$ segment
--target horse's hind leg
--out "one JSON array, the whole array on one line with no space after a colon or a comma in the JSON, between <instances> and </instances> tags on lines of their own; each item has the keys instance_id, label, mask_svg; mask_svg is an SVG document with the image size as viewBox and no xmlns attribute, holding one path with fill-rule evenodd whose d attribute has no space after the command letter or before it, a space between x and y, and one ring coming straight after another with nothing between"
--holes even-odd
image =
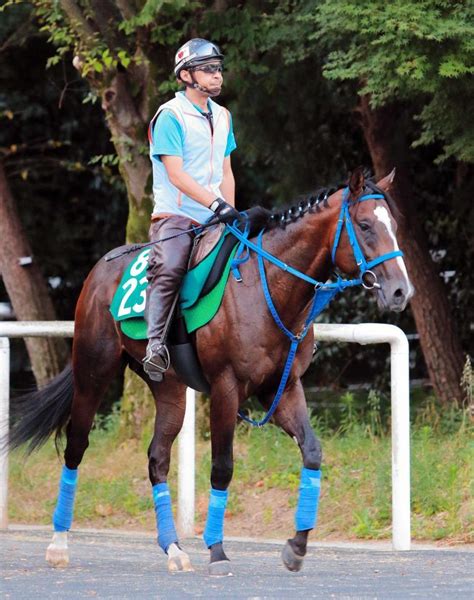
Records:
<instances>
[{"instance_id":1,"label":"horse's hind leg","mask_svg":"<svg viewBox=\"0 0 474 600\"><path fill-rule=\"evenodd\" d=\"M280 405L274 416L275 421L297 442L302 454L303 462L299 492L299 497L295 519L296 532L294 537L288 540L282 552L282 558L285 565L290 571L297 571L301 569L306 552L309 533L316 525L319 500L322 452L320 443L314 433L309 420L303 388L299 379L289 386L282 397Z\"/></svg>"},{"instance_id":2,"label":"horse's hind leg","mask_svg":"<svg viewBox=\"0 0 474 600\"><path fill-rule=\"evenodd\" d=\"M65 461L61 476L57 502L53 517L54 532L52 541L46 552L46 560L53 566L58 567L67 566L69 562L69 554L67 542L67 533L72 525L75 495L78 477L78 467L88 446L89 435L97 409L109 383L124 367L121 357L121 348L117 336L107 337L98 337L95 346L90 345L89 336L78 334L74 341L73 363L74 377L74 394L70 420L66 429L67 442L64 455Z\"/></svg>"},{"instance_id":3,"label":"horse's hind leg","mask_svg":"<svg viewBox=\"0 0 474 600\"><path fill-rule=\"evenodd\" d=\"M169 374L166 375L164 381L159 383L152 381L145 375L141 366L136 365L134 369L148 384L154 396L156 405L156 413L154 435L148 450L149 464L149 476L152 487L152 491L157 523L158 535L158 544L168 556L168 570L172 573L193 571L189 556L180 547L173 517L170 493L167 481L170 463L172 445L182 427L186 408L185 387Z\"/></svg>"}]
</instances>

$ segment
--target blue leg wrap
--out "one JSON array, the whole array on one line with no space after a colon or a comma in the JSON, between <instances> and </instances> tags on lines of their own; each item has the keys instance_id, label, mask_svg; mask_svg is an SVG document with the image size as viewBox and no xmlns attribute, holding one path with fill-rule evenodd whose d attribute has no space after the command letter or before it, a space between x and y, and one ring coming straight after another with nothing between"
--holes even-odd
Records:
<instances>
[{"instance_id":1,"label":"blue leg wrap","mask_svg":"<svg viewBox=\"0 0 474 600\"><path fill-rule=\"evenodd\" d=\"M158 533L158 544L166 554L170 544L178 542L178 537L175 528L172 511L171 500L168 484L166 482L154 485L152 489L155 509Z\"/></svg>"},{"instance_id":2,"label":"blue leg wrap","mask_svg":"<svg viewBox=\"0 0 474 600\"><path fill-rule=\"evenodd\" d=\"M54 531L59 532L69 531L72 523L75 495L78 477L78 469L69 469L65 466L63 466L61 477L57 502L55 510L53 514L53 521Z\"/></svg>"},{"instance_id":3,"label":"blue leg wrap","mask_svg":"<svg viewBox=\"0 0 474 600\"><path fill-rule=\"evenodd\" d=\"M203 535L204 542L209 549L213 544L223 542L224 517L228 498L228 490L218 490L211 488L210 493L208 514L205 529Z\"/></svg>"},{"instance_id":4,"label":"blue leg wrap","mask_svg":"<svg viewBox=\"0 0 474 600\"><path fill-rule=\"evenodd\" d=\"M317 515L320 491L320 487L321 471L310 469L303 467L301 473L298 504L295 516L295 523L296 531L304 531L314 528L317 520Z\"/></svg>"}]
</instances>

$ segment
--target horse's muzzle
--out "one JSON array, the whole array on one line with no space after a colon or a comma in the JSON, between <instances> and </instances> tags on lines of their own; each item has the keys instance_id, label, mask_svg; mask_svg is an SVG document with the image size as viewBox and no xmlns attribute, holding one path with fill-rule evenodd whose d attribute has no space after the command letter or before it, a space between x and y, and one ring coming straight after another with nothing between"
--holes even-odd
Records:
<instances>
[{"instance_id":1,"label":"horse's muzzle","mask_svg":"<svg viewBox=\"0 0 474 600\"><path fill-rule=\"evenodd\" d=\"M406 307L414 292L413 286L409 286L404 282L380 282L381 284L380 288L376 289L378 305L380 309L384 309L396 312L402 312Z\"/></svg>"}]
</instances>

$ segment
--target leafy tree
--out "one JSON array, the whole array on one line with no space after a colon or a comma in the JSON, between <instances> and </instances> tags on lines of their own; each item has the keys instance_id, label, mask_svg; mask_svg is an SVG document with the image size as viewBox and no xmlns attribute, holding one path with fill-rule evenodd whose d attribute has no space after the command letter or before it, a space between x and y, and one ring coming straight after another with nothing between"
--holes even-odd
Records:
<instances>
[{"instance_id":1,"label":"leafy tree","mask_svg":"<svg viewBox=\"0 0 474 600\"><path fill-rule=\"evenodd\" d=\"M312 54L325 54L324 75L333 81L353 81L357 94L354 104L376 173L385 174L395 165L398 171L394 196L405 217L399 232L411 276L418 291L411 304L431 380L439 398L446 403L461 398L460 381L463 362L463 352L447 298L446 289L429 252L429 247L421 221L426 213L426 207L417 209L416 194L421 193L424 201L432 201L416 185L412 148L441 141L443 150L436 158L437 163L452 158L458 161L474 161L473 73L473 16L472 3L468 1L451 2L438 0L386 2L374 0L362 3L349 0L281 3L273 16L269 18L270 46L284 46L286 61L297 62Z\"/></svg>"},{"instance_id":2,"label":"leafy tree","mask_svg":"<svg viewBox=\"0 0 474 600\"><path fill-rule=\"evenodd\" d=\"M48 59L48 66L56 65L73 53L73 65L89 86L91 101L100 101L118 160L117 164L126 187L129 211L126 236L128 241L140 241L147 237L151 207L151 173L146 134L148 123L164 94L175 86L170 80L170 70L176 45L186 29L186 20L196 3L184 1L90 0L32 0L32 5L43 30L57 49L56 55ZM131 430L149 413L152 404L143 384L128 374L126 384L126 401L122 405L125 426Z\"/></svg>"},{"instance_id":3,"label":"leafy tree","mask_svg":"<svg viewBox=\"0 0 474 600\"><path fill-rule=\"evenodd\" d=\"M0 113L1 199L1 240L0 261L4 260L2 277L19 319L54 319L55 315L47 297L52 297L57 314L62 318L73 318L75 302L85 277L93 264L112 245L119 245L123 240L120 222L124 224L123 195L121 180L109 165L104 169L88 163L95 154L109 155L112 150L104 133L99 107L81 103L87 89L71 65L62 60L45 74L45 65L53 51L44 34L40 34L33 18L31 6L22 3L0 14ZM37 381L41 385L53 375L55 368L60 368L62 360L53 349L61 345L60 356L67 351L65 339L31 338L26 340ZM33 265L22 268L17 263L17 257L32 254ZM84 136L84 122L98 133L94 136ZM52 355L52 366L48 367L44 357ZM28 274L32 281L33 291L24 279ZM7 293L0 284L0 299Z\"/></svg>"},{"instance_id":4,"label":"leafy tree","mask_svg":"<svg viewBox=\"0 0 474 600\"><path fill-rule=\"evenodd\" d=\"M17 208L4 166L5 160L18 150L18 144L0 147L0 238L2 242L0 246L0 273L18 320L52 320L56 318L54 308L48 292L48 287L35 256L32 256L31 248L19 217ZM44 385L62 370L67 360L68 350L65 341L46 338L27 338L26 343L33 371L38 385ZM22 10L0 23L0 66L8 48L22 40L29 28L28 19L25 23L26 10ZM8 121L14 120L14 113L10 107L4 108L3 117ZM26 168L21 171L22 178L29 176ZM0 107L4 100L4 93L0 93ZM5 82L5 75L2 68L2 78ZM4 136L0 136L1 141Z\"/></svg>"},{"instance_id":5,"label":"leafy tree","mask_svg":"<svg viewBox=\"0 0 474 600\"><path fill-rule=\"evenodd\" d=\"M150 165L147 157L146 126L155 109L177 87L170 74L175 48L191 36L211 37L224 47L227 69L224 102L232 108L240 148L233 159L237 178L238 203L242 208L253 203L276 204L317 186L342 180L354 165L372 161L377 174L384 174L396 164L398 169L396 198L408 218L400 231L410 270L420 291L412 305L432 380L440 397L451 398L457 396L457 371L461 356L458 337L454 334L444 287L436 270L456 270L450 294L466 315L469 299L462 277L467 271L461 244L456 244L456 252L436 253L440 261L434 268L427 248L442 248L466 235L470 207L462 196L472 174L459 150L470 146L461 134L472 140L468 126L462 126L461 96L469 97L468 81L458 64L456 78L448 78L435 67L450 50L467 64L469 43L456 32L468 30L454 7L468 11L468 3L432 3L394 2L327 2L251 0L243 5L236 0L168 2L164 0L33 0L36 12L59 54L48 61L55 69L74 52L74 65L89 86L91 100L100 99L127 191L129 203L128 240L141 240L146 236L151 199ZM371 314L364 299L351 297L330 310L336 320L355 308L366 317ZM420 61L433 81L418 77L405 65L403 55L424 50L428 59ZM428 31L434 22L441 32L441 19L429 11L439 4L448 21L445 33ZM447 226L443 212L445 205L457 206L456 215ZM424 10L428 12L429 27L417 25ZM431 207L422 229L417 215L426 215L425 204ZM445 121L438 116L449 99ZM357 65L357 72L343 72ZM440 320L433 325L431 315ZM431 163L442 161L436 169Z\"/></svg>"}]
</instances>

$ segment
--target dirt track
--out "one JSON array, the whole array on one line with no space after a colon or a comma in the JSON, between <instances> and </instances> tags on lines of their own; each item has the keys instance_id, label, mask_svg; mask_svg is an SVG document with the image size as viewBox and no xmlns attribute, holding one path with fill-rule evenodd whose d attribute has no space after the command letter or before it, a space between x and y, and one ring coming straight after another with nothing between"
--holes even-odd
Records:
<instances>
[{"instance_id":1,"label":"dirt track","mask_svg":"<svg viewBox=\"0 0 474 600\"><path fill-rule=\"evenodd\" d=\"M16 528L0 535L1 553L1 596L8 599L77 598L134 598L147 599L204 597L209 598L316 598L364 599L448 598L474 598L474 553L466 549L447 550L417 549L407 553L396 553L361 545L357 547L335 547L312 544L302 571L290 574L282 565L280 559L281 544L240 541L227 541L226 549L233 564L234 577L210 578L207 573L208 554L200 539L187 540L183 546L189 553L196 572L176 575L168 575L165 558L157 546L153 535L144 534L83 531L70 534L71 564L67 569L52 569L44 562L44 553L51 536L48 529Z\"/></svg>"}]
</instances>

